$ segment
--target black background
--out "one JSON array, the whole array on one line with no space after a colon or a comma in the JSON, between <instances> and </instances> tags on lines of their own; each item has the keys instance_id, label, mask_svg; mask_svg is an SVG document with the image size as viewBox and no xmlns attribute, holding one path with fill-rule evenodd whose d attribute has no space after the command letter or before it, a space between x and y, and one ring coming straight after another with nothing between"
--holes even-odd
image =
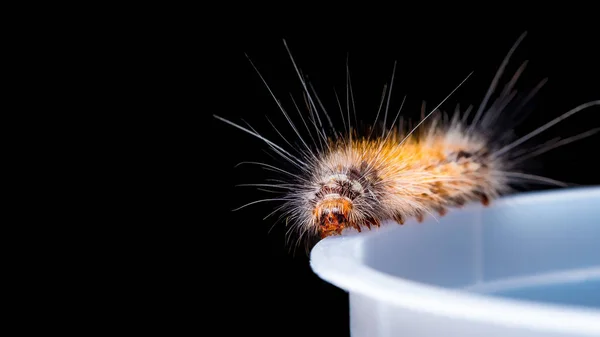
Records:
<instances>
[{"instance_id":1,"label":"black background","mask_svg":"<svg viewBox=\"0 0 600 337\"><path fill-rule=\"evenodd\" d=\"M512 45L524 30L528 35L515 53L507 71L509 77L524 60L531 60L518 86L524 92L546 77L550 80L535 98L531 115L517 130L521 135L582 103L600 98L600 72L597 29L586 19L565 21L562 17L546 18L534 14L521 17L506 16L477 22L451 17L441 20L414 19L406 13L399 19L383 24L376 18L332 23L324 27L312 25L310 15L294 29L284 29L277 23L250 18L229 20L221 32L215 26L216 43L205 50L213 60L202 65L203 71L215 76L209 81L199 77L199 81L211 89L202 89L201 114L211 119L201 128L209 137L196 155L214 171L202 184L210 184L209 205L201 208L203 226L209 226L221 241L218 253L202 258L212 260L217 267L217 284L223 288L225 298L216 309L219 317L226 318L221 328L227 331L243 326L245 331L263 336L349 336L347 293L319 279L310 269L308 255L301 249L292 252L285 240L285 225L278 222L269 233L276 217L262 220L277 203L260 203L235 212L231 210L253 200L271 197L268 193L234 185L245 183L260 183L269 175L258 167L234 165L243 161L260 161L277 164L264 152L268 147L259 140L211 117L215 114L239 123L246 121L269 139L282 143L265 118L267 116L293 139L284 119L244 53L248 54L287 109L293 111L288 92L300 99L301 87L282 41L285 37L299 66L310 78L333 116L338 114L332 88L344 93L346 54L350 59L350 69L359 118L368 123L374 119L383 86L390 79L393 62L398 60L391 111L395 112L405 94L407 98L404 110L407 115L417 119L422 99L432 108L472 71L476 72L442 108L452 112L456 103L479 105L497 68ZM556 179L585 185L600 184L596 161L600 136L594 136L552 151L540 157L534 172ZM535 140L540 142L559 136L571 136L599 126L599 109L595 108L581 112L552 128Z\"/></svg>"}]
</instances>

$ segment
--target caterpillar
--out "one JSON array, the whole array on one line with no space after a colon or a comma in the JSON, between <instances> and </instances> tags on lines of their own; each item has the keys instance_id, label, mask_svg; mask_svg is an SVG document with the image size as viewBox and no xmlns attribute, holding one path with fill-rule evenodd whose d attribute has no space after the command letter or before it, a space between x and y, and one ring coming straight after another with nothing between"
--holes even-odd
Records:
<instances>
[{"instance_id":1,"label":"caterpillar","mask_svg":"<svg viewBox=\"0 0 600 337\"><path fill-rule=\"evenodd\" d=\"M536 147L525 148L523 144L551 127L581 111L600 104L600 99L579 105L521 137L517 137L499 125L515 125L521 118L520 111L543 85L543 81L525 96L517 99L515 86L525 67L525 62L499 90L500 81L514 52L528 33L524 32L516 41L505 56L479 106L461 111L458 106L451 116L441 109L444 103L471 75L465 77L449 95L431 110L422 109L420 121L413 126L402 118L403 101L395 116L388 114L392 85L384 87L374 124L361 130L352 121L349 108L344 112L339 106L343 127L335 127L330 115L312 86L302 74L285 40L284 44L303 89L307 111L302 112L295 100L293 106L300 120L293 121L292 115L275 95L254 64L250 61L288 123L289 131L286 136L271 124L287 145L287 148L263 136L250 125L246 127L216 115L214 117L263 141L272 152L296 170L292 171L262 162L247 162L260 166L281 176L264 183L243 185L280 190L281 197L254 201L239 208L266 201L282 202L271 214L278 213L290 227L290 233L295 232L299 241L304 237L324 238L334 235L342 235L347 228L361 232L380 226L384 221L391 220L401 225L408 219L413 218L420 222L428 215L444 215L448 210L472 202L479 202L486 206L500 196L514 192L513 185L529 181L566 186L563 182L527 173L522 162L552 149L595 134L600 130L596 128L569 138L555 140ZM296 139L293 145L288 138L291 133ZM394 63L392 84L396 67Z\"/></svg>"}]
</instances>

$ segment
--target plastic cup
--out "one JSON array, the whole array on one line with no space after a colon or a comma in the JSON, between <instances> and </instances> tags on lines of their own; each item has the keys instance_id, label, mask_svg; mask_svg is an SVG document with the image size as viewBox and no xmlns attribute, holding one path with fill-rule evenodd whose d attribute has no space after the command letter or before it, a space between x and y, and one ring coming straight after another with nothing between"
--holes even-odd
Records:
<instances>
[{"instance_id":1,"label":"plastic cup","mask_svg":"<svg viewBox=\"0 0 600 337\"><path fill-rule=\"evenodd\" d=\"M346 230L342 236L330 237L320 241L311 251L311 267L319 277L349 292L351 333L353 337L402 336L478 336L526 337L541 336L600 336L600 186L521 194L500 199L487 207L474 204L459 210L450 210L446 216L435 219L430 216L422 223L410 220L402 226L389 222L380 228L358 234L353 230Z\"/></svg>"}]
</instances>

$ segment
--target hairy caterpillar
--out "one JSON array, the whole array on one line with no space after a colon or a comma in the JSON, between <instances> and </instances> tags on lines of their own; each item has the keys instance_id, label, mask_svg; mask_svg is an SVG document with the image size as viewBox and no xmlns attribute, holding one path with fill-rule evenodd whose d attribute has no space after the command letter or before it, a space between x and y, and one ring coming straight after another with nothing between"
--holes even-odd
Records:
<instances>
[{"instance_id":1,"label":"hairy caterpillar","mask_svg":"<svg viewBox=\"0 0 600 337\"><path fill-rule=\"evenodd\" d=\"M301 73L288 49L289 54L304 90L307 112L300 112L298 106L291 106L290 110L298 108L299 121L293 122L291 113L272 95L289 124L289 133L284 135L276 130L289 146L284 146L265 138L250 126L244 127L217 116L216 118L263 140L275 154L296 168L294 172L264 163L254 163L281 174L284 179L252 186L282 190L282 197L255 201L247 205L263 201L283 201L274 211L297 231L299 239L306 235L324 237L341 234L345 228L367 230L389 219L402 224L407 219L413 217L420 221L428 214L443 214L450 208L476 200L485 204L501 195L512 192L512 184L527 181L543 181L560 185L559 181L524 173L521 164L526 159L556 147L598 133L600 127L576 136L548 143L523 153L514 150L521 149L525 142L581 110L600 104L600 99L576 107L520 138L497 125L517 123L520 118L519 112L544 82L522 100L515 100L515 85L524 68L520 67L502 88L498 85L513 52L524 38L524 33L514 44L504 59L479 107L473 110L457 111L450 117L438 109L446 100L427 113L415 126L405 124L399 112L393 117L388 116L391 87L384 94L378 106L377 120L381 118L381 129L378 125L359 131L348 110L341 114L343 127L336 131L331 118L318 96ZM301 137L300 130L304 128L310 137ZM295 145L290 142L290 134L297 138ZM260 76L269 91L273 94L265 80ZM392 127L386 127L390 120ZM499 91L496 98L491 97Z\"/></svg>"}]
</instances>

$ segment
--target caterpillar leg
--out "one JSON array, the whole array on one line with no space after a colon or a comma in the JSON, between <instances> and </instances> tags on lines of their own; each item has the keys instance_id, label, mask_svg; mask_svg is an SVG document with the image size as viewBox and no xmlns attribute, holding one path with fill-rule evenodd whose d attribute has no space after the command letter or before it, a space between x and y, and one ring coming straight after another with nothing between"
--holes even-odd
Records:
<instances>
[{"instance_id":1,"label":"caterpillar leg","mask_svg":"<svg viewBox=\"0 0 600 337\"><path fill-rule=\"evenodd\" d=\"M481 194L481 203L485 206L489 206L490 202L490 200L488 196L484 194Z\"/></svg>"},{"instance_id":2,"label":"caterpillar leg","mask_svg":"<svg viewBox=\"0 0 600 337\"><path fill-rule=\"evenodd\" d=\"M361 227L359 224L355 223L351 223L351 226L356 229L359 233L362 232Z\"/></svg>"},{"instance_id":3,"label":"caterpillar leg","mask_svg":"<svg viewBox=\"0 0 600 337\"><path fill-rule=\"evenodd\" d=\"M366 226L370 231L371 229L371 223L367 221L365 221L363 225Z\"/></svg>"},{"instance_id":4,"label":"caterpillar leg","mask_svg":"<svg viewBox=\"0 0 600 337\"><path fill-rule=\"evenodd\" d=\"M397 222L399 225L403 225L405 221L404 217L400 214L396 214L393 216L393 220Z\"/></svg>"},{"instance_id":5,"label":"caterpillar leg","mask_svg":"<svg viewBox=\"0 0 600 337\"><path fill-rule=\"evenodd\" d=\"M455 200L454 202L454 206L458 208L463 208L466 203L466 200L462 199L458 199L460 200Z\"/></svg>"},{"instance_id":6,"label":"caterpillar leg","mask_svg":"<svg viewBox=\"0 0 600 337\"><path fill-rule=\"evenodd\" d=\"M422 223L424 220L424 214L420 212L416 214L416 218L419 223Z\"/></svg>"},{"instance_id":7,"label":"caterpillar leg","mask_svg":"<svg viewBox=\"0 0 600 337\"><path fill-rule=\"evenodd\" d=\"M364 221L363 225L367 227L369 229L371 229L372 226L376 227L380 227L380 222L378 219L372 218L370 218L365 221Z\"/></svg>"},{"instance_id":8,"label":"caterpillar leg","mask_svg":"<svg viewBox=\"0 0 600 337\"><path fill-rule=\"evenodd\" d=\"M441 216L445 216L447 213L447 209L443 207L441 207L437 209L438 214Z\"/></svg>"}]
</instances>

